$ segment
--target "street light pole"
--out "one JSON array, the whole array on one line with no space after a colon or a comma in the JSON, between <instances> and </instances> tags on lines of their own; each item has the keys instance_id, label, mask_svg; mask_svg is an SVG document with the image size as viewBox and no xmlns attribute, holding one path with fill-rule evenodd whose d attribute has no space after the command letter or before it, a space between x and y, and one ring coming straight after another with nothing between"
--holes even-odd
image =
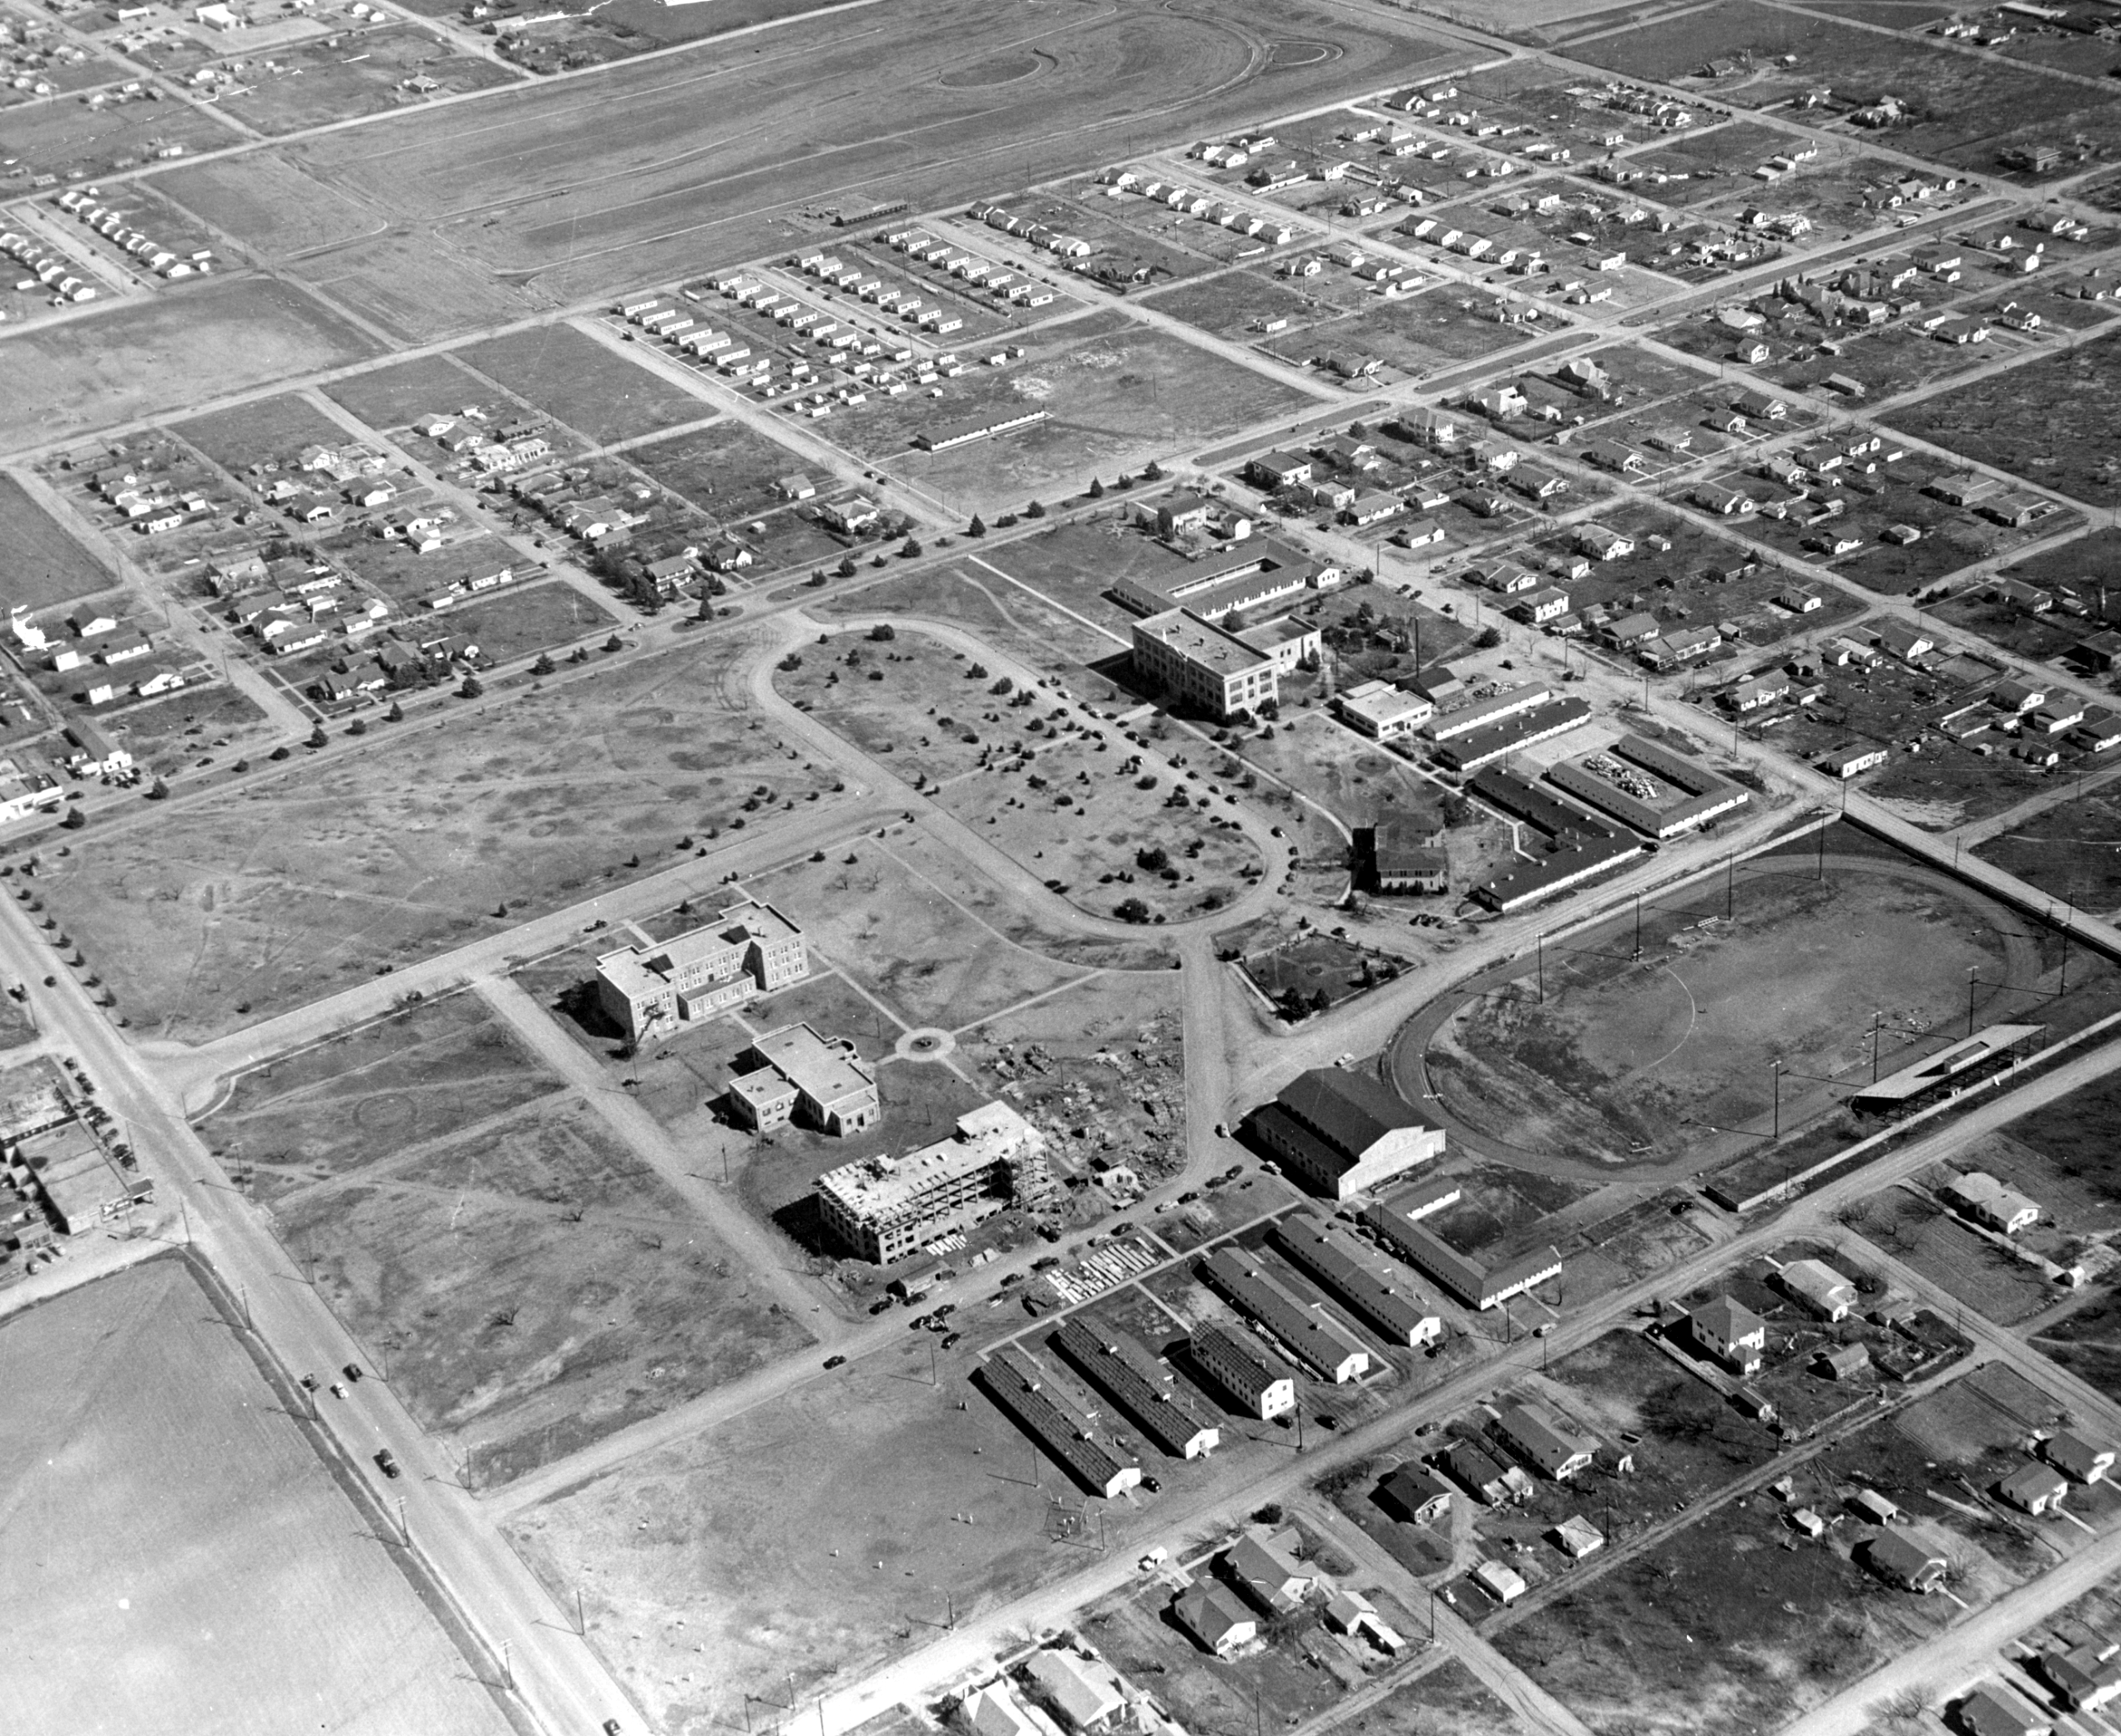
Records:
<instances>
[{"instance_id":1,"label":"street light pole","mask_svg":"<svg viewBox=\"0 0 2121 1736\"><path fill-rule=\"evenodd\" d=\"M1772 1064L1774 1103L1773 1120L1773 1140L1779 1142L1780 1133L1780 1081L1785 1065L1776 1059Z\"/></svg>"},{"instance_id":2,"label":"street light pole","mask_svg":"<svg viewBox=\"0 0 2121 1736\"><path fill-rule=\"evenodd\" d=\"M1543 1006L1544 999L1543 951L1543 930L1536 934L1536 945L1538 961L1538 1004Z\"/></svg>"}]
</instances>

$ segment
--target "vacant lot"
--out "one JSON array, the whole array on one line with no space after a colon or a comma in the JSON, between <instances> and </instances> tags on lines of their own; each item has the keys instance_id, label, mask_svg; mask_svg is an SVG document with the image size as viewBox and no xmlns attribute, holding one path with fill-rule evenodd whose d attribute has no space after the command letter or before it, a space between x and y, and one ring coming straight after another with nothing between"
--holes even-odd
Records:
<instances>
[{"instance_id":1,"label":"vacant lot","mask_svg":"<svg viewBox=\"0 0 2121 1736\"><path fill-rule=\"evenodd\" d=\"M173 431L208 458L239 478L256 466L270 462L292 472L302 448L315 445L341 446L348 438L343 427L300 396L290 393L245 404L240 407L175 425Z\"/></svg>"},{"instance_id":2,"label":"vacant lot","mask_svg":"<svg viewBox=\"0 0 2121 1736\"><path fill-rule=\"evenodd\" d=\"M231 1177L267 1204L290 1191L337 1177L414 1144L433 1143L563 1088L473 994L461 992L412 1007L238 1075L201 1128Z\"/></svg>"},{"instance_id":3,"label":"vacant lot","mask_svg":"<svg viewBox=\"0 0 2121 1736\"><path fill-rule=\"evenodd\" d=\"M780 478L806 472L814 487L829 493L837 479L810 466L793 451L758 433L742 422L730 419L649 443L627 453L628 460L654 480L721 522L732 522L771 511L785 504L775 487ZM699 403L695 409L704 414L709 406Z\"/></svg>"},{"instance_id":4,"label":"vacant lot","mask_svg":"<svg viewBox=\"0 0 2121 1736\"><path fill-rule=\"evenodd\" d=\"M458 53L439 38L415 28L376 29L277 51L270 68L253 61L241 88L220 99L228 112L268 135L282 134L331 121L385 113L395 108L417 107L425 99L402 88L403 80L423 75L441 85L438 95L487 89L513 82L522 76L481 57Z\"/></svg>"},{"instance_id":5,"label":"vacant lot","mask_svg":"<svg viewBox=\"0 0 2121 1736\"><path fill-rule=\"evenodd\" d=\"M1527 340L1526 327L1501 323L1475 312L1478 302L1459 287L1438 288L1405 299L1378 301L1358 315L1285 338L1273 340L1265 347L1288 361L1307 363L1331 352L1373 356L1411 376L1419 377L1447 364L1482 357Z\"/></svg>"},{"instance_id":6,"label":"vacant lot","mask_svg":"<svg viewBox=\"0 0 2121 1736\"><path fill-rule=\"evenodd\" d=\"M1977 461L2006 469L2089 503L2108 507L2121 504L2121 461L2108 435L2121 414L2121 337L2111 336L1945 391L1891 413L1894 425Z\"/></svg>"},{"instance_id":7,"label":"vacant lot","mask_svg":"<svg viewBox=\"0 0 2121 1736\"><path fill-rule=\"evenodd\" d=\"M1634 957L1631 932L1602 931L1547 957L1544 1006L1519 982L1484 994L1440 1029L1425 1058L1448 1109L1473 1128L1523 1148L1577 1148L1613 1164L1676 1151L1697 1137L1689 1121L1730 1128L1765 1121L1772 1108L1770 1062L1805 1075L1833 1075L1867 1061L1871 1015L1882 1005L1889 1023L1929 1029L1948 1024L1962 1003L1968 968L1979 964L1992 977L2005 951L1987 906L1922 880L1850 871L1817 882L1785 874L1753 881L1729 924L1708 907L1644 915L1642 957Z\"/></svg>"},{"instance_id":8,"label":"vacant lot","mask_svg":"<svg viewBox=\"0 0 2121 1736\"><path fill-rule=\"evenodd\" d=\"M557 323L480 343L455 353L455 358L598 444L643 436L704 416L711 411L708 403L565 323Z\"/></svg>"},{"instance_id":9,"label":"vacant lot","mask_svg":"<svg viewBox=\"0 0 2121 1736\"><path fill-rule=\"evenodd\" d=\"M452 1436L473 1486L494 1486L750 1370L807 1341L808 1333L756 1286L720 1239L583 1104L559 1099L477 1123L451 1138L421 1141L331 1181L280 1197L272 1209L275 1230L426 1428Z\"/></svg>"},{"instance_id":10,"label":"vacant lot","mask_svg":"<svg viewBox=\"0 0 2121 1736\"><path fill-rule=\"evenodd\" d=\"M585 1587L588 1638L621 1675L658 1728L740 1720L745 1694L807 1695L930 1639L952 1612L962 1621L1093 1560L1085 1549L1048 1542L1046 1519L1056 1496L1078 1506L1077 1491L967 1380L962 1359L946 1361L940 1388L930 1385L928 1344L901 1341L671 1448L653 1453L520 1516L509 1528L532 1564L563 1602ZM1125 1507L1108 1518L1125 1547Z\"/></svg>"},{"instance_id":11,"label":"vacant lot","mask_svg":"<svg viewBox=\"0 0 2121 1736\"><path fill-rule=\"evenodd\" d=\"M8 1652L10 1715L39 1730L181 1730L260 1736L323 1723L357 1736L392 1736L409 1728L504 1736L513 1727L425 1609L391 1550L326 1470L283 1392L270 1385L182 1262L165 1257L62 1295L12 1318L0 1330L0 1383L11 1396L0 1415L0 1481L10 1491L0 1541L34 1592L13 1614Z\"/></svg>"},{"instance_id":12,"label":"vacant lot","mask_svg":"<svg viewBox=\"0 0 2121 1736\"><path fill-rule=\"evenodd\" d=\"M336 984L489 933L632 873L667 865L679 837L739 818L743 801L795 803L825 788L752 714L742 681L725 677L750 654L740 643L717 639L462 713L451 725L365 743L360 755L305 766L93 840L43 878L44 896L97 960L134 1022L191 1041L327 992Z\"/></svg>"},{"instance_id":13,"label":"vacant lot","mask_svg":"<svg viewBox=\"0 0 2121 1736\"><path fill-rule=\"evenodd\" d=\"M8 339L9 391L0 405L0 445L10 448L67 437L81 431L207 402L285 376L345 365L372 352L372 341L282 280L255 276L210 281L174 297L157 297Z\"/></svg>"},{"instance_id":14,"label":"vacant lot","mask_svg":"<svg viewBox=\"0 0 2121 1736\"><path fill-rule=\"evenodd\" d=\"M603 638L619 618L583 594L575 585L558 580L538 584L508 588L498 593L453 606L447 616L452 632L470 636L484 659L499 664L593 637Z\"/></svg>"},{"instance_id":15,"label":"vacant lot","mask_svg":"<svg viewBox=\"0 0 2121 1736\"><path fill-rule=\"evenodd\" d=\"M1280 321L1290 327L1305 327L1341 316L1346 310L1344 301L1327 298L1310 280L1284 280L1260 268L1235 270L1158 293L1145 304L1219 336L1236 337L1270 334Z\"/></svg>"},{"instance_id":16,"label":"vacant lot","mask_svg":"<svg viewBox=\"0 0 2121 1736\"><path fill-rule=\"evenodd\" d=\"M1054 329L1048 342L1006 369L981 369L947 383L944 396L879 400L831 426L832 437L939 495L955 509L993 514L1036 500L1080 492L1093 477L1139 470L1148 461L1270 418L1299 416L1316 401L1299 390L1201 351L1165 332L1129 326L1085 333L1093 319ZM933 453L910 449L921 430L976 415L1033 407L1046 409L1050 421L953 451Z\"/></svg>"},{"instance_id":17,"label":"vacant lot","mask_svg":"<svg viewBox=\"0 0 2121 1736\"><path fill-rule=\"evenodd\" d=\"M1735 75L1702 83L1717 98L1744 108L1770 108L1830 78L1837 102L1865 104L1891 93L1910 103L1913 119L1884 135L1896 149L1987 169L1995 168L1997 147L2021 133L2057 141L2097 123L2103 94L2052 79L1992 57L1955 53L1938 46L1746 0L1720 0L1687 16L1577 44L1571 53L1620 73L1662 80L1691 79L1716 57L1742 63Z\"/></svg>"},{"instance_id":18,"label":"vacant lot","mask_svg":"<svg viewBox=\"0 0 2121 1736\"><path fill-rule=\"evenodd\" d=\"M0 581L0 606L11 610L19 605L33 611L109 588L117 577L53 520L13 477L0 473L0 546L8 549L7 571Z\"/></svg>"},{"instance_id":19,"label":"vacant lot","mask_svg":"<svg viewBox=\"0 0 2121 1736\"><path fill-rule=\"evenodd\" d=\"M484 383L445 354L417 357L336 381L324 388L329 396L376 430L385 431L407 426L418 416L450 413L485 394Z\"/></svg>"}]
</instances>

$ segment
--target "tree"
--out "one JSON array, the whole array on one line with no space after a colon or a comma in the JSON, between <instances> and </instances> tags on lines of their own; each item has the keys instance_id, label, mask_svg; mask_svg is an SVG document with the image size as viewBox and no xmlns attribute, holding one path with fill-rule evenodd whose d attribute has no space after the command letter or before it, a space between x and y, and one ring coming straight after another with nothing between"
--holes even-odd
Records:
<instances>
[{"instance_id":1,"label":"tree","mask_svg":"<svg viewBox=\"0 0 2121 1736\"><path fill-rule=\"evenodd\" d=\"M1014 684L1011 678L1005 675L997 679L989 689L990 694L997 696L1004 696L1012 692Z\"/></svg>"},{"instance_id":2,"label":"tree","mask_svg":"<svg viewBox=\"0 0 2121 1736\"><path fill-rule=\"evenodd\" d=\"M1137 866L1146 872L1160 873L1170 865L1167 850L1160 845L1150 845L1138 850L1135 860Z\"/></svg>"},{"instance_id":3,"label":"tree","mask_svg":"<svg viewBox=\"0 0 2121 1736\"><path fill-rule=\"evenodd\" d=\"M1101 499L1105 496L1107 491L1101 480L1093 477L1087 492L1088 497L1093 500Z\"/></svg>"},{"instance_id":4,"label":"tree","mask_svg":"<svg viewBox=\"0 0 2121 1736\"><path fill-rule=\"evenodd\" d=\"M158 775L146 793L146 800L160 800L167 798L169 790L165 781Z\"/></svg>"},{"instance_id":5,"label":"tree","mask_svg":"<svg viewBox=\"0 0 2121 1736\"><path fill-rule=\"evenodd\" d=\"M1039 501L1034 499L1028 503L1025 510L1024 517L1034 519L1043 519L1047 514L1046 510Z\"/></svg>"},{"instance_id":6,"label":"tree","mask_svg":"<svg viewBox=\"0 0 2121 1736\"><path fill-rule=\"evenodd\" d=\"M1491 626L1482 629L1474 642L1477 649L1492 649L1500 646L1502 642L1502 637L1498 628Z\"/></svg>"},{"instance_id":7,"label":"tree","mask_svg":"<svg viewBox=\"0 0 2121 1736\"><path fill-rule=\"evenodd\" d=\"M268 757L274 761L283 761L290 756L290 749L283 743L273 749Z\"/></svg>"},{"instance_id":8,"label":"tree","mask_svg":"<svg viewBox=\"0 0 2121 1736\"><path fill-rule=\"evenodd\" d=\"M965 672L967 678L974 679L985 679L990 673L987 667L981 664L975 662L969 665Z\"/></svg>"},{"instance_id":9,"label":"tree","mask_svg":"<svg viewBox=\"0 0 2121 1736\"><path fill-rule=\"evenodd\" d=\"M70 806L65 816L60 823L63 829L77 830L83 828L87 823L86 816L79 808Z\"/></svg>"},{"instance_id":10,"label":"tree","mask_svg":"<svg viewBox=\"0 0 2121 1736\"><path fill-rule=\"evenodd\" d=\"M871 627L866 636L872 642L887 643L896 640L896 628L889 623L879 623Z\"/></svg>"},{"instance_id":11,"label":"tree","mask_svg":"<svg viewBox=\"0 0 2121 1736\"><path fill-rule=\"evenodd\" d=\"M532 673L538 676L548 676L555 673L557 666L548 653L541 653L533 667Z\"/></svg>"},{"instance_id":12,"label":"tree","mask_svg":"<svg viewBox=\"0 0 2121 1736\"><path fill-rule=\"evenodd\" d=\"M1140 897L1129 897L1115 906L1114 914L1120 921L1137 925L1145 923L1149 920L1150 912L1148 906Z\"/></svg>"},{"instance_id":13,"label":"tree","mask_svg":"<svg viewBox=\"0 0 2121 1736\"><path fill-rule=\"evenodd\" d=\"M404 715L401 704L394 699L384 719L387 722L395 722L402 721Z\"/></svg>"},{"instance_id":14,"label":"tree","mask_svg":"<svg viewBox=\"0 0 2121 1736\"><path fill-rule=\"evenodd\" d=\"M987 528L984 522L978 515L975 514L969 522L966 534L972 537L982 537L987 534Z\"/></svg>"},{"instance_id":15,"label":"tree","mask_svg":"<svg viewBox=\"0 0 2121 1736\"><path fill-rule=\"evenodd\" d=\"M314 728L307 741L307 745L313 749L321 748L326 744L327 738L321 721Z\"/></svg>"},{"instance_id":16,"label":"tree","mask_svg":"<svg viewBox=\"0 0 2121 1736\"><path fill-rule=\"evenodd\" d=\"M843 556L836 570L839 577L843 578L853 577L858 569L853 554L849 553Z\"/></svg>"},{"instance_id":17,"label":"tree","mask_svg":"<svg viewBox=\"0 0 2121 1736\"><path fill-rule=\"evenodd\" d=\"M1159 462L1153 460L1144 467L1142 474L1144 479L1153 482L1163 480L1165 473Z\"/></svg>"},{"instance_id":18,"label":"tree","mask_svg":"<svg viewBox=\"0 0 2121 1736\"><path fill-rule=\"evenodd\" d=\"M366 721L363 719L356 717L351 723L347 732L350 736L357 737L364 735L367 733L369 726Z\"/></svg>"},{"instance_id":19,"label":"tree","mask_svg":"<svg viewBox=\"0 0 2121 1736\"><path fill-rule=\"evenodd\" d=\"M914 558L921 556L924 552L923 547L917 538L909 536L901 548L900 553L902 558Z\"/></svg>"},{"instance_id":20,"label":"tree","mask_svg":"<svg viewBox=\"0 0 2121 1736\"><path fill-rule=\"evenodd\" d=\"M474 699L482 696L485 690L482 684L474 674L467 674L459 690L462 696L468 699Z\"/></svg>"}]
</instances>

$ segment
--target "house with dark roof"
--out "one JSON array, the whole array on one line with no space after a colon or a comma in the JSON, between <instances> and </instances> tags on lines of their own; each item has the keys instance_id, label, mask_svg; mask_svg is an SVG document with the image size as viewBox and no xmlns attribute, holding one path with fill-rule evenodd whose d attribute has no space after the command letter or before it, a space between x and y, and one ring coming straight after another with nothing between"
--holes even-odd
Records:
<instances>
[{"instance_id":1,"label":"house with dark roof","mask_svg":"<svg viewBox=\"0 0 2121 1736\"><path fill-rule=\"evenodd\" d=\"M1295 1561L1292 1552L1299 1539L1292 1529L1268 1535L1251 1532L1238 1539L1220 1557L1220 1566L1246 1599L1270 1617L1295 1609L1320 1583L1319 1575Z\"/></svg>"},{"instance_id":2,"label":"house with dark roof","mask_svg":"<svg viewBox=\"0 0 2121 1736\"><path fill-rule=\"evenodd\" d=\"M2060 1506L2068 1489L2068 1479L2051 1466L2030 1461L1996 1484L1997 1493L2010 1504L2036 1517Z\"/></svg>"},{"instance_id":3,"label":"house with dark roof","mask_svg":"<svg viewBox=\"0 0 2121 1736\"><path fill-rule=\"evenodd\" d=\"M1427 1523L1447 1513L1453 1496L1450 1487L1432 1471L1417 1464L1409 1463L1400 1466L1384 1479L1376 1490L1376 1500L1389 1512L1406 1523Z\"/></svg>"},{"instance_id":4,"label":"house with dark roof","mask_svg":"<svg viewBox=\"0 0 2121 1736\"><path fill-rule=\"evenodd\" d=\"M2083 1644L2067 1650L2042 1654L2037 1667L2069 1710L2095 1711L2121 1695L2121 1658L2116 1656L2117 1648L2112 1643L2101 1642Z\"/></svg>"},{"instance_id":5,"label":"house with dark roof","mask_svg":"<svg viewBox=\"0 0 2121 1736\"><path fill-rule=\"evenodd\" d=\"M1903 1532L1887 1527L1862 1548L1863 1562L1877 1577L1901 1589L1927 1594L1941 1585L1949 1567L1946 1556L1917 1542Z\"/></svg>"},{"instance_id":6,"label":"house with dark roof","mask_svg":"<svg viewBox=\"0 0 2121 1736\"><path fill-rule=\"evenodd\" d=\"M1204 1580L1197 1580L1178 1597L1172 1607L1173 1618L1207 1651L1217 1657L1225 1657L1258 1638L1258 1620L1227 1589Z\"/></svg>"},{"instance_id":7,"label":"house with dark roof","mask_svg":"<svg viewBox=\"0 0 2121 1736\"><path fill-rule=\"evenodd\" d=\"M1443 1153L1447 1138L1442 1129L1432 1126L1381 1081L1367 1074L1335 1067L1320 1067L1301 1073L1251 1118L1250 1128L1260 1143L1305 1183L1327 1198L1343 1199L1370 1189Z\"/></svg>"},{"instance_id":8,"label":"house with dark roof","mask_svg":"<svg viewBox=\"0 0 2121 1736\"><path fill-rule=\"evenodd\" d=\"M1593 1445L1564 1431L1550 1414L1533 1405L1518 1404L1506 1407L1497 1417L1493 1432L1513 1451L1550 1479L1563 1481L1593 1463Z\"/></svg>"},{"instance_id":9,"label":"house with dark roof","mask_svg":"<svg viewBox=\"0 0 2121 1736\"><path fill-rule=\"evenodd\" d=\"M2096 1446L2068 1430L2053 1434L2039 1445L2042 1457L2077 1482L2088 1484L2103 1480L2113 1465L2117 1457L2114 1450Z\"/></svg>"}]
</instances>

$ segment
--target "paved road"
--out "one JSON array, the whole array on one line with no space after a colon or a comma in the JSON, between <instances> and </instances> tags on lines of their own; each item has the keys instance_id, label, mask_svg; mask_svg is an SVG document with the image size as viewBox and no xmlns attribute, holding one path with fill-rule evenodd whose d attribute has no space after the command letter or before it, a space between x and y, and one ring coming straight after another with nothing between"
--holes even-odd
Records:
<instances>
[{"instance_id":1,"label":"paved road","mask_svg":"<svg viewBox=\"0 0 2121 1736\"><path fill-rule=\"evenodd\" d=\"M51 989L40 984L54 956L12 899L0 913L0 960L11 975L32 985L29 998L40 1027L81 1060L158 1184L164 1201L180 1201L190 1235L230 1290L245 1295L257 1332L290 1373L327 1372L366 1355L272 1238L261 1215L226 1180L184 1118L180 1101L131 1055L110 1024L67 971ZM358 1471L370 1476L369 1455L388 1446L407 1473L387 1493L405 1498L408 1529L436 1578L495 1657L507 1646L521 1699L551 1733L594 1730L607 1716L629 1715L625 1698L590 1649L569 1633L563 1614L455 1480L453 1468L378 1377L354 1385L346 1400L321 1400L323 1420Z\"/></svg>"},{"instance_id":2,"label":"paved road","mask_svg":"<svg viewBox=\"0 0 2121 1736\"><path fill-rule=\"evenodd\" d=\"M1807 1233L1840 1234L1833 1217L1842 1207L1949 1155L2009 1122L2121 1067L2121 1041L2080 1056L2054 1072L1988 1103L1957 1123L1818 1190L1788 1211L1604 1296L1558 1322L1548 1340L1527 1339L1470 1364L1438 1385L1370 1423L1327 1439L1240 1487L1224 1487L1188 1498L1158 1496L1157 1529L1164 1535L1202 1536L1235 1523L1264 1501L1294 1500L1326 1471L1401 1443L1423 1421L1440 1421L1538 1367L1548 1356L1564 1355L1628 1320L1655 1297L1684 1293L1727 1267ZM889 1703L934 1693L1005 1653L1017 1633L1063 1624L1077 1606L1109 1593L1134 1577L1130 1547L1124 1547L1072 1578L961 1622L957 1631L881 1668L860 1688L829 1697L821 1709L828 1736L849 1729ZM2106 1421L2121 1411L2103 1399L2091 1414Z\"/></svg>"}]
</instances>

